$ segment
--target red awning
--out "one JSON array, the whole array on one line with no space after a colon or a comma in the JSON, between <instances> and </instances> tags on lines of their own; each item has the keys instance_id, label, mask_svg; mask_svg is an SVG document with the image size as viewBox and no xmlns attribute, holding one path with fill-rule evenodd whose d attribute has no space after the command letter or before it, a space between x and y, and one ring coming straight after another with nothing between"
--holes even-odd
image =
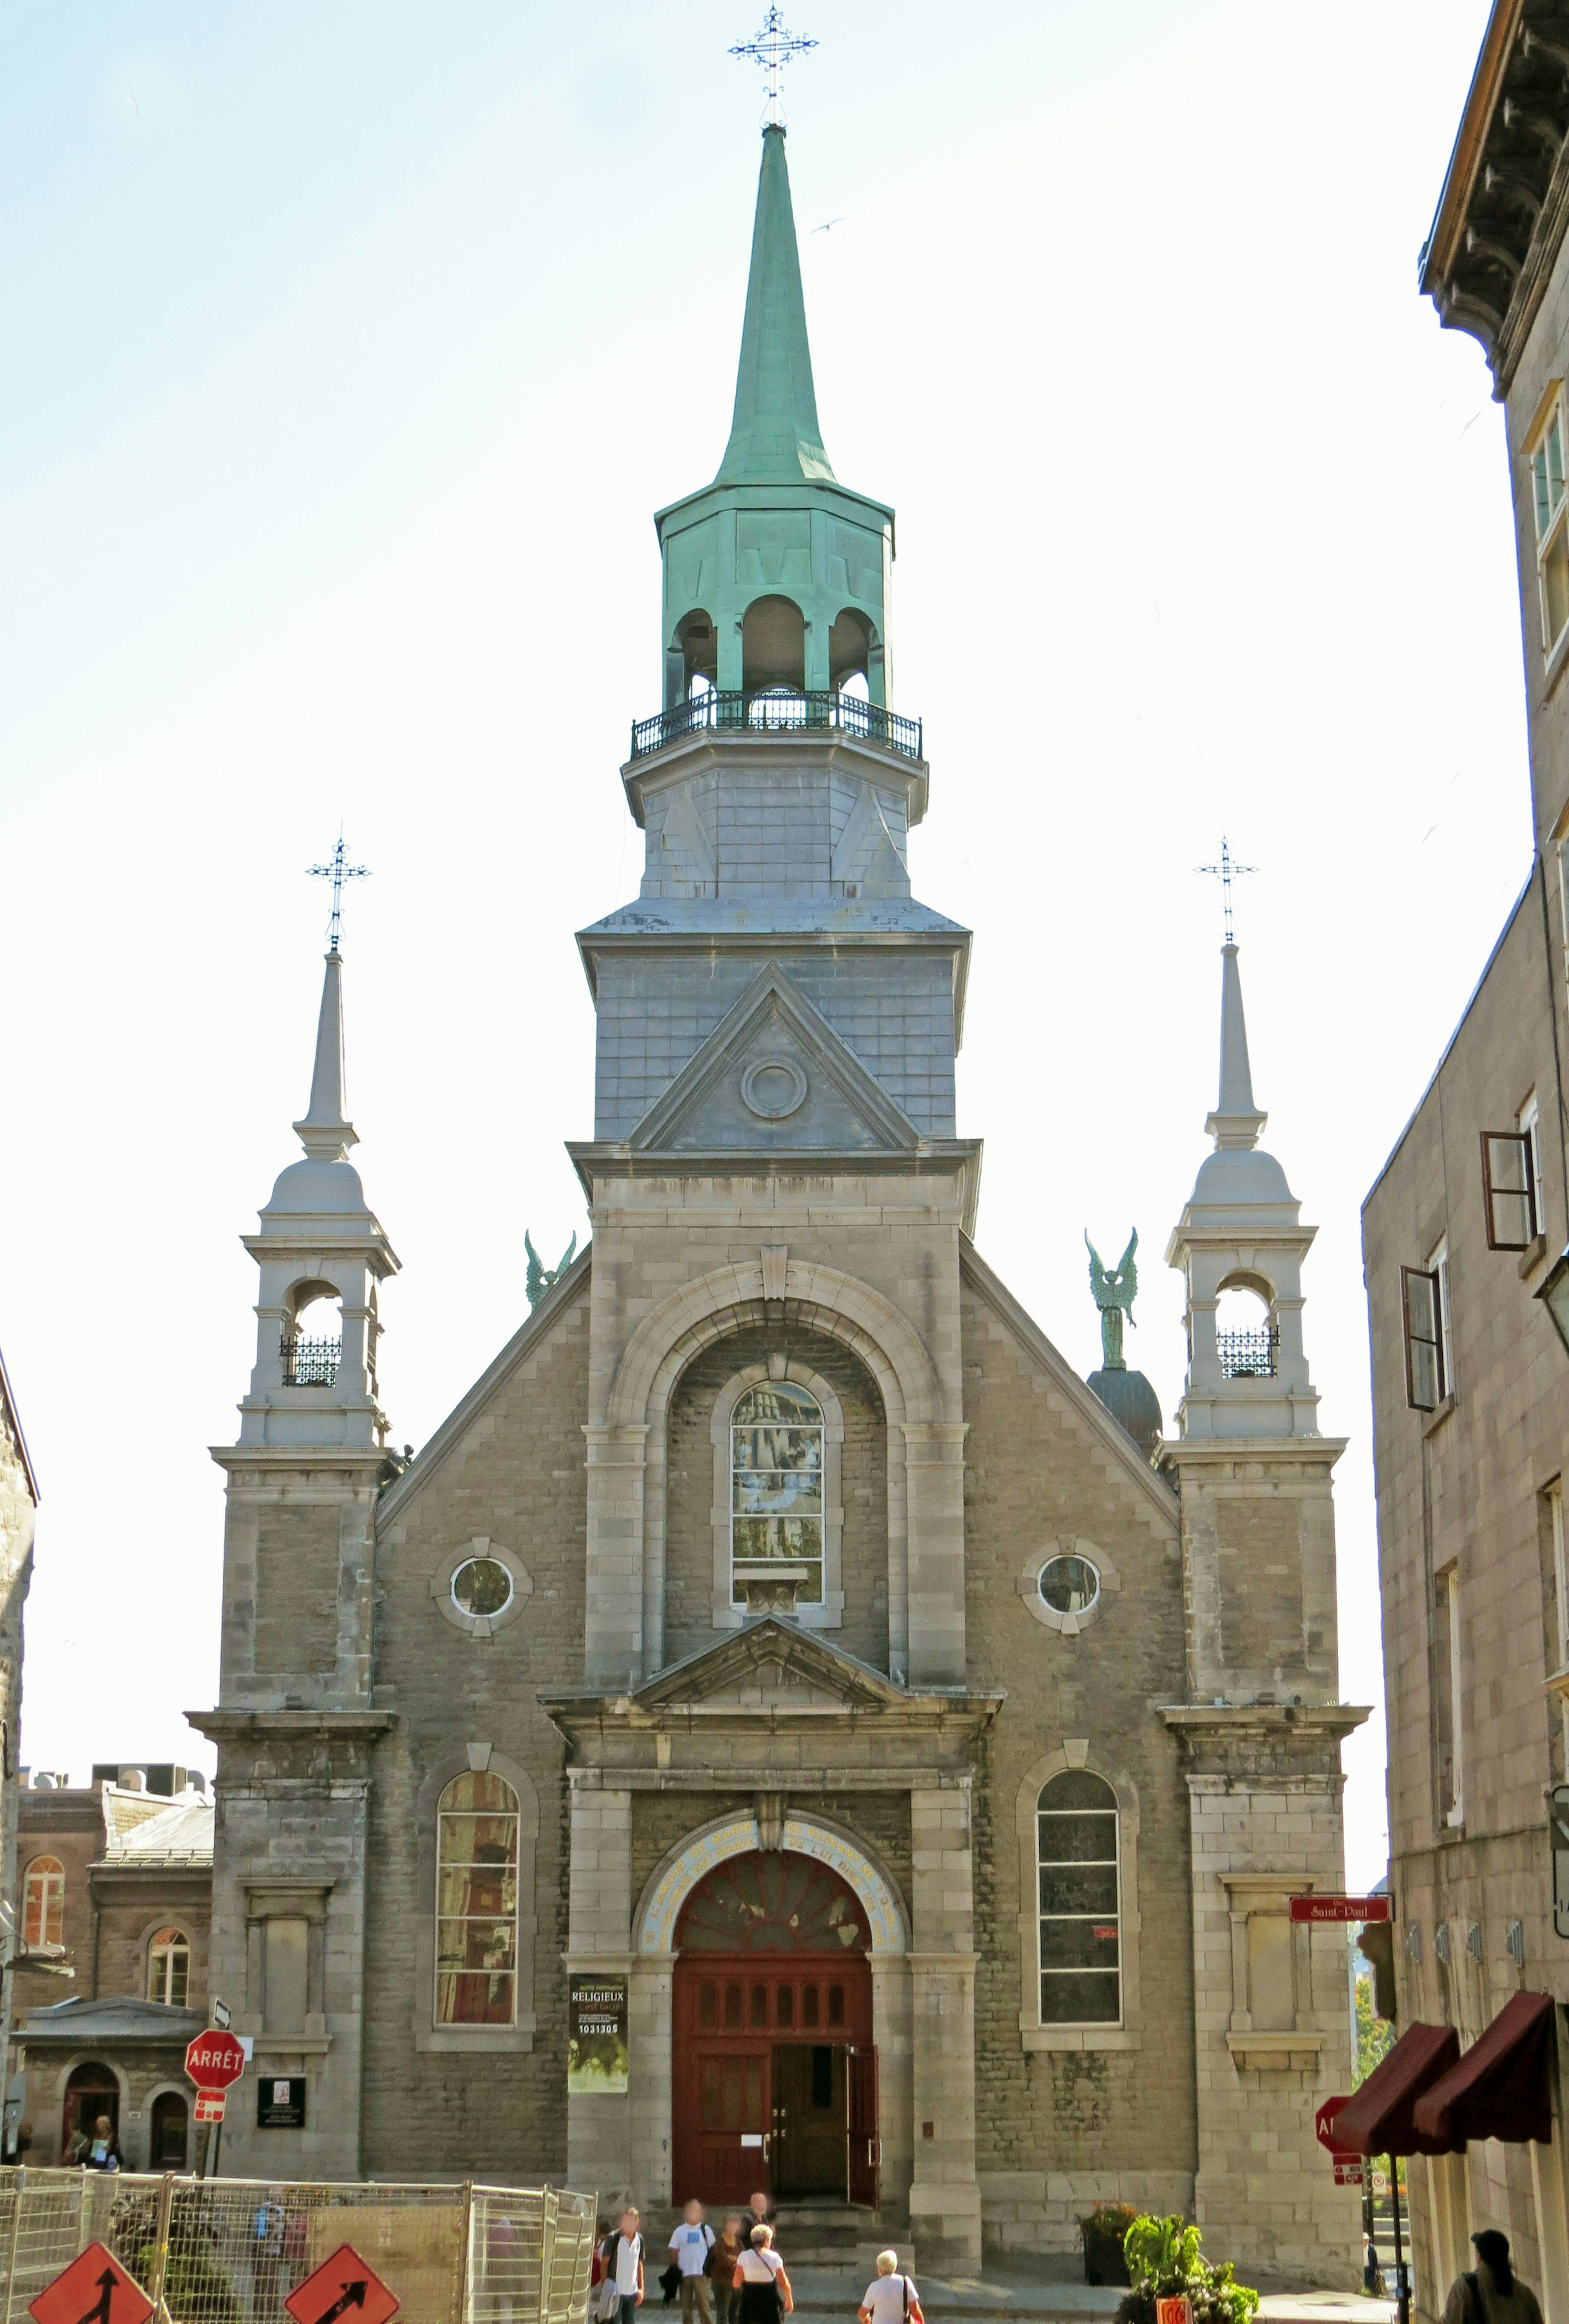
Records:
<instances>
[{"instance_id":1,"label":"red awning","mask_svg":"<svg viewBox=\"0 0 1569 2324\"><path fill-rule=\"evenodd\" d=\"M1443 2151L1461 2152L1470 2141L1491 2138L1514 2143L1551 2141L1549 2066L1554 2034L1554 2000L1547 1994L1516 1993L1460 2061L1426 2088L1413 2112L1418 2137L1435 2140Z\"/></svg>"},{"instance_id":2,"label":"red awning","mask_svg":"<svg viewBox=\"0 0 1569 2324\"><path fill-rule=\"evenodd\" d=\"M1459 2038L1453 2028L1415 2023L1401 2034L1388 2054L1335 2116L1332 2127L1334 2143L1343 2150L1365 2155L1427 2153L1447 2152L1446 2142L1420 2136L1413 2126L1413 2107L1425 2090L1452 2068L1459 2055Z\"/></svg>"}]
</instances>

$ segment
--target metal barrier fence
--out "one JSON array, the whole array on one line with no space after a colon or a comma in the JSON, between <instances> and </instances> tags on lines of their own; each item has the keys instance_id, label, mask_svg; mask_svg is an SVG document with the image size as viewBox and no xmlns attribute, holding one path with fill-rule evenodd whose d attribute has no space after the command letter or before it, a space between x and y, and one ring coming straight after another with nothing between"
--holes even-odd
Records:
<instances>
[{"instance_id":1,"label":"metal barrier fence","mask_svg":"<svg viewBox=\"0 0 1569 2324\"><path fill-rule=\"evenodd\" d=\"M397 2297L405 2324L585 2324L595 2222L595 2198L566 2190L479 2186L275 2182L19 2167L0 2170L0 2324L27 2324L30 2305L89 2244L100 2241L154 2301L156 2324L291 2324L283 2302L342 2246L348 2242Z\"/></svg>"}]
</instances>

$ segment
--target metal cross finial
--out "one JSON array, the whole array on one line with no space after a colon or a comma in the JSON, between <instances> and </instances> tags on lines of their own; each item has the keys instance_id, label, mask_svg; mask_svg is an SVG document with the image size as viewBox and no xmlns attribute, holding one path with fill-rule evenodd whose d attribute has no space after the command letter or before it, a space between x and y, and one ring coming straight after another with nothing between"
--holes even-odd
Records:
<instances>
[{"instance_id":1,"label":"metal cross finial","mask_svg":"<svg viewBox=\"0 0 1569 2324\"><path fill-rule=\"evenodd\" d=\"M1217 862L1196 867L1195 872L1221 879L1223 892L1224 942L1228 946L1234 942L1232 890L1232 880L1255 872L1259 867L1236 863L1231 859L1228 842L1223 834L1220 859Z\"/></svg>"},{"instance_id":2,"label":"metal cross finial","mask_svg":"<svg viewBox=\"0 0 1569 2324\"><path fill-rule=\"evenodd\" d=\"M332 858L329 862L309 867L308 876L330 879L332 882L332 907L329 924L330 952L337 954L339 949L342 888L346 881L369 876L368 866L347 864L345 860L345 841L341 829Z\"/></svg>"},{"instance_id":3,"label":"metal cross finial","mask_svg":"<svg viewBox=\"0 0 1569 2324\"><path fill-rule=\"evenodd\" d=\"M763 68L767 76L767 101L764 118L764 126L784 126L780 77L783 67L796 55L812 50L818 44L814 39L794 35L785 26L781 11L778 5L770 5L761 31L750 42L733 45L728 52L733 57L752 60Z\"/></svg>"}]
</instances>

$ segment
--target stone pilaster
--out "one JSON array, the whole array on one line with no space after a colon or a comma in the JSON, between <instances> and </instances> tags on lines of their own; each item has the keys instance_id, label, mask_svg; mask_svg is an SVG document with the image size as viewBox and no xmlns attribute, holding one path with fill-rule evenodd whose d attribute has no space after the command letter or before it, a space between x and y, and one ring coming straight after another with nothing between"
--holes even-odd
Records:
<instances>
[{"instance_id":1,"label":"stone pilaster","mask_svg":"<svg viewBox=\"0 0 1569 2324\"><path fill-rule=\"evenodd\" d=\"M914 2172L910 2194L911 2226L923 2268L978 2265L981 2255L981 2205L975 2158L975 2086L974 1900L970 1797L967 1786L911 1794L914 1944L910 1958Z\"/></svg>"},{"instance_id":2,"label":"stone pilaster","mask_svg":"<svg viewBox=\"0 0 1569 2324\"><path fill-rule=\"evenodd\" d=\"M630 1940L631 1914L632 1794L629 1790L591 1789L575 1778L571 1784L568 1979L585 1976L627 1980L632 2001ZM651 2119L655 2094L642 2087L651 2070L669 2074L669 1998L662 2066L643 2036L651 2028L629 2026L632 2069L627 2096L568 2093L568 2184L599 2190L602 2209L649 2198L653 2190L634 2186L632 2153L634 2112ZM640 1987L640 2002L658 2001Z\"/></svg>"}]
</instances>

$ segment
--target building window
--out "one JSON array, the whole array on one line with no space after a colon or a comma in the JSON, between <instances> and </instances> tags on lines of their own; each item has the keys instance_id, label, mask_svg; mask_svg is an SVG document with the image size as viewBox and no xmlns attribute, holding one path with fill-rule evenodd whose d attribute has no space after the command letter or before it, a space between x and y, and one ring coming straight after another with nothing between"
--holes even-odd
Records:
<instances>
[{"instance_id":1,"label":"building window","mask_svg":"<svg viewBox=\"0 0 1569 2324\"><path fill-rule=\"evenodd\" d=\"M1048 1559L1038 1572L1038 1591L1045 1604L1057 1614L1084 1617L1094 1609L1100 1596L1101 1577L1093 1562L1078 1554L1057 1554Z\"/></svg>"},{"instance_id":2,"label":"building window","mask_svg":"<svg viewBox=\"0 0 1569 2324\"><path fill-rule=\"evenodd\" d=\"M27 1948L63 1947L64 1869L60 1860L51 1856L40 1856L28 1864L24 1878L23 1942Z\"/></svg>"},{"instance_id":3,"label":"building window","mask_svg":"<svg viewBox=\"0 0 1569 2324\"><path fill-rule=\"evenodd\" d=\"M1536 540L1544 654L1550 656L1569 624L1569 505L1565 500L1564 412L1561 392L1555 396L1551 411L1530 450L1533 511Z\"/></svg>"},{"instance_id":4,"label":"building window","mask_svg":"<svg viewBox=\"0 0 1569 2324\"><path fill-rule=\"evenodd\" d=\"M1037 1812L1037 1866L1038 1877L1040 2012L1041 2025L1118 2024L1121 2020L1121 1916L1118 1806L1111 1784L1082 1767L1055 1775L1039 1792Z\"/></svg>"},{"instance_id":5,"label":"building window","mask_svg":"<svg viewBox=\"0 0 1569 2324\"><path fill-rule=\"evenodd\" d=\"M1436 1409L1447 1391L1443 1320L1443 1287L1436 1271L1402 1267L1401 1280L1407 1403L1411 1408L1429 1413Z\"/></svg>"},{"instance_id":6,"label":"building window","mask_svg":"<svg viewBox=\"0 0 1569 2324\"><path fill-rule=\"evenodd\" d=\"M1460 1828L1464 1822L1463 1766L1463 1675L1458 1564L1451 1564L1435 1578L1435 1628L1433 1683L1435 1733L1435 1737L1439 1815L1446 1827Z\"/></svg>"},{"instance_id":7,"label":"building window","mask_svg":"<svg viewBox=\"0 0 1569 2324\"><path fill-rule=\"evenodd\" d=\"M1534 1232L1539 1236L1546 1232L1546 1211L1543 1183L1540 1115L1537 1092L1533 1089L1518 1111L1517 1117L1518 1130L1528 1143L1529 1175L1534 1204Z\"/></svg>"},{"instance_id":8,"label":"building window","mask_svg":"<svg viewBox=\"0 0 1569 2324\"><path fill-rule=\"evenodd\" d=\"M436 2021L438 2025L512 2025L516 2018L518 1889L520 1815L517 1795L497 1774L469 1772L457 1776L443 1790L438 1810Z\"/></svg>"},{"instance_id":9,"label":"building window","mask_svg":"<svg viewBox=\"0 0 1569 2324\"><path fill-rule=\"evenodd\" d=\"M149 1952L147 1999L181 2009L186 2006L189 1992L189 1941L185 1932L175 1926L160 1929L152 1939Z\"/></svg>"},{"instance_id":10,"label":"building window","mask_svg":"<svg viewBox=\"0 0 1569 2324\"><path fill-rule=\"evenodd\" d=\"M1486 1228L1490 1250L1525 1251L1534 1240L1539 1226L1538 1171L1535 1136L1522 1128L1512 1131L1483 1131L1481 1140Z\"/></svg>"},{"instance_id":11,"label":"building window","mask_svg":"<svg viewBox=\"0 0 1569 2324\"><path fill-rule=\"evenodd\" d=\"M730 1414L732 1597L739 1603L745 1594L739 1585L747 1567L783 1561L808 1568L797 1591L798 1603L821 1605L824 1594L824 1416L816 1398L794 1382L768 1380L745 1389Z\"/></svg>"}]
</instances>

